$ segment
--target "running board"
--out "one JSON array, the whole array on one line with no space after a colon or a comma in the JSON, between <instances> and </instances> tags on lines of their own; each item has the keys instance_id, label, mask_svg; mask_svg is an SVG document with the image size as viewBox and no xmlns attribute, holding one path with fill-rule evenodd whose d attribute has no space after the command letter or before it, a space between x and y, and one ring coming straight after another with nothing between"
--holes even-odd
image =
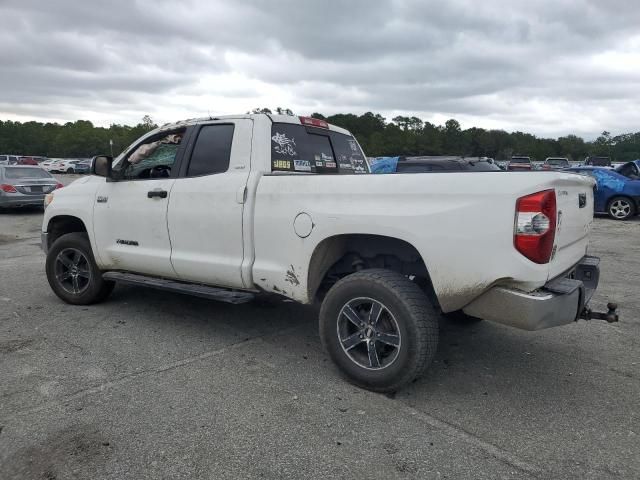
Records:
<instances>
[{"instance_id":1,"label":"running board","mask_svg":"<svg viewBox=\"0 0 640 480\"><path fill-rule=\"evenodd\" d=\"M214 287L200 284L193 284L177 281L137 274L110 271L103 274L103 279L116 282L147 287L180 293L198 297L211 299L234 304L240 304L252 301L255 297L253 293Z\"/></svg>"}]
</instances>

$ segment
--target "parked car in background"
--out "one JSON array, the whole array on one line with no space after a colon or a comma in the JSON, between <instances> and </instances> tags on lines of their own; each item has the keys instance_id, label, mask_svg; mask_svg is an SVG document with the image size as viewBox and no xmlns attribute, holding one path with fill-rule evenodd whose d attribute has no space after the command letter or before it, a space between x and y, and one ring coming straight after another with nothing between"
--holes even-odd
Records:
<instances>
[{"instance_id":1,"label":"parked car in background","mask_svg":"<svg viewBox=\"0 0 640 480\"><path fill-rule=\"evenodd\" d=\"M371 173L423 173L432 172L436 173L449 172L472 171L500 171L500 168L488 159L483 157L436 156L420 156L416 157L377 157L370 163Z\"/></svg>"},{"instance_id":2,"label":"parked car in background","mask_svg":"<svg viewBox=\"0 0 640 480\"><path fill-rule=\"evenodd\" d=\"M542 170L560 170L571 167L569 160L565 157L547 157L544 162L542 166Z\"/></svg>"},{"instance_id":3,"label":"parked car in background","mask_svg":"<svg viewBox=\"0 0 640 480\"><path fill-rule=\"evenodd\" d=\"M91 160L83 159L50 159L40 164L45 170L51 173L88 173L90 169Z\"/></svg>"},{"instance_id":4,"label":"parked car in background","mask_svg":"<svg viewBox=\"0 0 640 480\"><path fill-rule=\"evenodd\" d=\"M585 162L582 164L585 166L611 167L611 161L609 157L595 156L590 156L585 159Z\"/></svg>"},{"instance_id":5,"label":"parked car in background","mask_svg":"<svg viewBox=\"0 0 640 480\"><path fill-rule=\"evenodd\" d=\"M35 159L31 157L20 157L17 164L19 165L32 166L38 166L38 161Z\"/></svg>"},{"instance_id":6,"label":"parked car in background","mask_svg":"<svg viewBox=\"0 0 640 480\"><path fill-rule=\"evenodd\" d=\"M17 155L10 155L2 154L4 155L0 155L0 165L13 165L18 163L20 157Z\"/></svg>"},{"instance_id":7,"label":"parked car in background","mask_svg":"<svg viewBox=\"0 0 640 480\"><path fill-rule=\"evenodd\" d=\"M44 196L54 190L63 186L49 173L39 167L31 166L13 165L9 166L5 165L0 167L0 208L35 206L44 206Z\"/></svg>"},{"instance_id":8,"label":"parked car in background","mask_svg":"<svg viewBox=\"0 0 640 480\"><path fill-rule=\"evenodd\" d=\"M640 212L640 180L625 176L620 173L608 168L602 167L595 167L583 166L581 167L573 167L564 171L570 171L595 178L597 184L594 193L594 211L598 213L606 213L612 218L618 220L626 220L636 215Z\"/></svg>"},{"instance_id":9,"label":"parked car in background","mask_svg":"<svg viewBox=\"0 0 640 480\"><path fill-rule=\"evenodd\" d=\"M89 171L90 165L90 161L83 160L79 159L66 159L60 161L56 166L56 170L62 173L66 173L70 174L77 173L85 173Z\"/></svg>"},{"instance_id":10,"label":"parked car in background","mask_svg":"<svg viewBox=\"0 0 640 480\"><path fill-rule=\"evenodd\" d=\"M75 160L70 163L67 168L66 173L84 174L90 172L91 164L91 160ZM71 168L74 171L70 171Z\"/></svg>"},{"instance_id":11,"label":"parked car in background","mask_svg":"<svg viewBox=\"0 0 640 480\"><path fill-rule=\"evenodd\" d=\"M638 160L631 161L618 166L615 169L616 172L630 179L635 180L640 180L640 159L636 159Z\"/></svg>"},{"instance_id":12,"label":"parked car in background","mask_svg":"<svg viewBox=\"0 0 640 480\"><path fill-rule=\"evenodd\" d=\"M61 170L62 166L61 166L64 161L64 159L55 158L51 158L41 163L39 166L47 171L51 173L59 173Z\"/></svg>"},{"instance_id":13,"label":"parked car in background","mask_svg":"<svg viewBox=\"0 0 640 480\"><path fill-rule=\"evenodd\" d=\"M507 167L507 170L512 171L532 171L532 165L530 157L526 156L512 156L510 161Z\"/></svg>"}]
</instances>

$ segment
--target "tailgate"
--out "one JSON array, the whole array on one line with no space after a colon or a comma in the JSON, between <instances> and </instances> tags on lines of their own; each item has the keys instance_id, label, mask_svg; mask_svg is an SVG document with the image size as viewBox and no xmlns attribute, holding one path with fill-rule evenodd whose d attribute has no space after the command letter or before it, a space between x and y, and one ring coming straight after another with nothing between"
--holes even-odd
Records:
<instances>
[{"instance_id":1,"label":"tailgate","mask_svg":"<svg viewBox=\"0 0 640 480\"><path fill-rule=\"evenodd\" d=\"M549 265L549 278L554 278L574 266L587 252L589 230L593 219L594 206L593 201L593 191L594 181L589 177L573 174L563 174L552 181L552 185L555 189L558 215L558 224L555 239L555 252Z\"/></svg>"}]
</instances>

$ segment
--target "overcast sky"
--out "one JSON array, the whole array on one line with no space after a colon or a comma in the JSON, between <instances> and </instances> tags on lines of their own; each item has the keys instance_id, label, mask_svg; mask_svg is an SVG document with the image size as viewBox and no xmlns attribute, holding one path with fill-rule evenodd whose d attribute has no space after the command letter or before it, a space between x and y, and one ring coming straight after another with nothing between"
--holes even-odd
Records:
<instances>
[{"instance_id":1,"label":"overcast sky","mask_svg":"<svg viewBox=\"0 0 640 480\"><path fill-rule=\"evenodd\" d=\"M201 1L123 0L0 0L0 119L68 121L85 118L105 127L111 123L138 123L146 113L159 123L197 116L243 113L254 107L288 107L298 114L374 111L390 119L397 115L414 115L437 124L456 117L465 129L472 126L527 131L550 137L573 132L591 138L606 129L615 134L640 130L640 5L633 1L508 0L431 1L419 0L205 0Z\"/></svg>"}]
</instances>

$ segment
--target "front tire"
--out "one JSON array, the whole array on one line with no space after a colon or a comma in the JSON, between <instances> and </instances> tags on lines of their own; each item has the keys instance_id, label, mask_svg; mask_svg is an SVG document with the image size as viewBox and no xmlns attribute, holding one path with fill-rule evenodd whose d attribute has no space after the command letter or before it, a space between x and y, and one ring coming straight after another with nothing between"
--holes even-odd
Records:
<instances>
[{"instance_id":1,"label":"front tire","mask_svg":"<svg viewBox=\"0 0 640 480\"><path fill-rule=\"evenodd\" d=\"M49 284L56 295L67 303L77 305L86 305L103 301L113 290L115 283L102 279L102 273L95 262L89 240L85 233L76 232L63 235L56 240L48 251L46 262L46 273Z\"/></svg>"},{"instance_id":2,"label":"front tire","mask_svg":"<svg viewBox=\"0 0 640 480\"><path fill-rule=\"evenodd\" d=\"M406 277L396 272L380 269L370 269L352 274L340 280L330 289L323 302L320 313L320 334L323 345L333 361L351 382L361 387L380 392L396 391L422 374L436 353L438 340L438 315L420 288Z\"/></svg>"},{"instance_id":3,"label":"front tire","mask_svg":"<svg viewBox=\"0 0 640 480\"><path fill-rule=\"evenodd\" d=\"M66 171L67 174L72 174L74 173L74 169L72 168L68 168Z\"/></svg>"},{"instance_id":4,"label":"front tire","mask_svg":"<svg viewBox=\"0 0 640 480\"><path fill-rule=\"evenodd\" d=\"M636 209L634 204L632 200L626 197L613 197L609 202L607 208L607 212L610 217L616 220L626 220L635 215L636 213Z\"/></svg>"}]
</instances>

